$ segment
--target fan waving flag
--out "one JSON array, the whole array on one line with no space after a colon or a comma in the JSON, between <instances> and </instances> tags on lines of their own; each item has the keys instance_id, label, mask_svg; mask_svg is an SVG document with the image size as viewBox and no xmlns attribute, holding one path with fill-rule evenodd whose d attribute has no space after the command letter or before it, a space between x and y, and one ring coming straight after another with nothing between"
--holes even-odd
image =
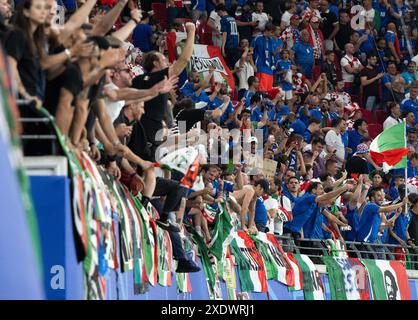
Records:
<instances>
[{"instance_id":1,"label":"fan waving flag","mask_svg":"<svg viewBox=\"0 0 418 320\"><path fill-rule=\"evenodd\" d=\"M405 268L400 262L394 261L375 260L367 259L362 259L361 261L365 266L369 274L373 296L373 300L411 300L411 295L408 278Z\"/></svg>"},{"instance_id":2,"label":"fan waving flag","mask_svg":"<svg viewBox=\"0 0 418 320\"><path fill-rule=\"evenodd\" d=\"M406 168L406 156L409 150L406 146L405 126L405 122L403 122L386 129L373 140L370 147L370 155L374 162L379 165L383 164L385 172L393 168Z\"/></svg>"},{"instance_id":3,"label":"fan waving flag","mask_svg":"<svg viewBox=\"0 0 418 320\"><path fill-rule=\"evenodd\" d=\"M221 50L219 46L204 45L198 44L194 44L193 54L189 62L188 69L196 71L201 79L202 79L208 75L209 69L211 67L215 69L214 77L216 82L222 82L227 83L231 90L234 90L235 86L234 79L230 69L228 67L221 53ZM184 41L187 37L186 32L167 32L167 48L169 61L172 62L180 55L184 45Z\"/></svg>"}]
</instances>

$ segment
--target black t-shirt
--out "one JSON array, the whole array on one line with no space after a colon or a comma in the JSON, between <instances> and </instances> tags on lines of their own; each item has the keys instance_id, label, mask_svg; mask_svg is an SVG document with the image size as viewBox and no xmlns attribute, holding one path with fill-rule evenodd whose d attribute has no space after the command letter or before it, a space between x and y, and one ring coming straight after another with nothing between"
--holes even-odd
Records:
<instances>
[{"instance_id":1,"label":"black t-shirt","mask_svg":"<svg viewBox=\"0 0 418 320\"><path fill-rule=\"evenodd\" d=\"M363 87L363 95L364 97L373 96L378 96L379 92L379 81L374 81L374 82L368 85ZM378 72L375 68L371 69L367 67L366 67L359 73L360 78L366 76L368 81L369 80L377 76Z\"/></svg>"},{"instance_id":2,"label":"black t-shirt","mask_svg":"<svg viewBox=\"0 0 418 320\"><path fill-rule=\"evenodd\" d=\"M346 44L350 41L350 37L353 31L349 23L344 25L340 23L339 30L335 38L337 44L340 50L345 50L345 44Z\"/></svg>"},{"instance_id":3,"label":"black t-shirt","mask_svg":"<svg viewBox=\"0 0 418 320\"><path fill-rule=\"evenodd\" d=\"M13 29L6 35L5 48L6 53L17 61L17 68L23 85L28 93L29 95L38 96L43 99L41 69L39 59L32 53L27 39L23 31L19 29Z\"/></svg>"},{"instance_id":4,"label":"black t-shirt","mask_svg":"<svg viewBox=\"0 0 418 320\"><path fill-rule=\"evenodd\" d=\"M325 39L329 38L329 37L334 29L334 23L338 22L338 20L334 13L333 12L330 12L326 13L321 13L321 17L323 18L322 27L322 31L324 38Z\"/></svg>"},{"instance_id":5,"label":"black t-shirt","mask_svg":"<svg viewBox=\"0 0 418 320\"><path fill-rule=\"evenodd\" d=\"M346 166L346 170L348 174L348 177L351 178L351 174L367 174L368 172L368 162L362 158L361 158L357 156L353 156L352 158L348 160Z\"/></svg>"},{"instance_id":6,"label":"black t-shirt","mask_svg":"<svg viewBox=\"0 0 418 320\"><path fill-rule=\"evenodd\" d=\"M164 118L164 115L167 108L168 94L159 94L158 96L148 101L144 104L145 113L143 117L156 123L157 128L161 128L161 122ZM156 72L140 75L133 79L132 86L138 89L149 89L159 82L165 79L163 78L168 76L169 72L168 68L161 70Z\"/></svg>"},{"instance_id":7,"label":"black t-shirt","mask_svg":"<svg viewBox=\"0 0 418 320\"><path fill-rule=\"evenodd\" d=\"M68 63L63 73L62 73L56 78L52 80L47 82L47 85L45 101L45 107L49 110L51 114L55 115L59 99L62 87L72 93L74 97L72 104L74 106L76 99L77 95L82 91L83 87L83 80L81 71L78 63Z\"/></svg>"},{"instance_id":8,"label":"black t-shirt","mask_svg":"<svg viewBox=\"0 0 418 320\"><path fill-rule=\"evenodd\" d=\"M332 63L330 64L326 62L324 62L321 67L321 72L323 72L326 74L328 81L330 81L332 85L336 86L338 78L337 75L335 64Z\"/></svg>"},{"instance_id":9,"label":"black t-shirt","mask_svg":"<svg viewBox=\"0 0 418 320\"><path fill-rule=\"evenodd\" d=\"M178 128L179 126L179 133L182 134L189 131L196 123L204 120L205 113L206 111L202 109L194 109L186 110L182 109L177 115L176 117ZM182 130L185 127L181 125L182 121L186 123L186 131Z\"/></svg>"},{"instance_id":10,"label":"black t-shirt","mask_svg":"<svg viewBox=\"0 0 418 320\"><path fill-rule=\"evenodd\" d=\"M412 217L408 230L409 236L415 240L414 244L417 245L418 245L418 215L416 215L412 213Z\"/></svg>"},{"instance_id":11,"label":"black t-shirt","mask_svg":"<svg viewBox=\"0 0 418 320\"><path fill-rule=\"evenodd\" d=\"M240 39L246 39L250 42L251 42L252 36L253 27L251 26L238 26L239 38ZM251 11L247 12L242 12L241 16L239 19L240 21L245 22L251 22L252 20L252 15Z\"/></svg>"}]
</instances>

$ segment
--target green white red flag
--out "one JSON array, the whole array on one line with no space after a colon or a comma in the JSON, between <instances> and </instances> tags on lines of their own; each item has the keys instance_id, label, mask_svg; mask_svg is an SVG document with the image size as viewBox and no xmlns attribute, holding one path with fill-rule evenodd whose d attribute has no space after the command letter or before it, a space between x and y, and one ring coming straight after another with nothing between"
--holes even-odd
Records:
<instances>
[{"instance_id":1,"label":"green white red flag","mask_svg":"<svg viewBox=\"0 0 418 320\"><path fill-rule=\"evenodd\" d=\"M398 124L386 129L375 138L372 142L370 146L370 155L374 162L378 165L383 164L384 171L387 171L392 168L406 168L406 156L409 150L410 149L406 148L405 121Z\"/></svg>"}]
</instances>

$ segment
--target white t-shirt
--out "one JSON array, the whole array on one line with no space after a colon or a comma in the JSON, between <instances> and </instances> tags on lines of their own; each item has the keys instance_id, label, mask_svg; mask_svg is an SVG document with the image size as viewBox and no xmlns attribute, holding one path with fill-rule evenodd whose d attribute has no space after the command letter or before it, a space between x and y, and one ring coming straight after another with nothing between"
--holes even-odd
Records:
<instances>
[{"instance_id":1,"label":"white t-shirt","mask_svg":"<svg viewBox=\"0 0 418 320\"><path fill-rule=\"evenodd\" d=\"M345 69L345 65L346 66L350 65L353 68L359 68L357 67L361 66L361 62L355 57L350 57L347 55L345 55L341 60L342 77L344 82L346 82L350 83L354 82L354 74L352 74L348 73Z\"/></svg>"},{"instance_id":2,"label":"white t-shirt","mask_svg":"<svg viewBox=\"0 0 418 320\"><path fill-rule=\"evenodd\" d=\"M113 101L108 98L105 98L104 102L105 100L106 109L113 122L119 115L121 111L125 104L124 100L117 101ZM114 83L110 83L105 85L105 88L109 88L113 90L115 90L119 89Z\"/></svg>"},{"instance_id":3,"label":"white t-shirt","mask_svg":"<svg viewBox=\"0 0 418 320\"><path fill-rule=\"evenodd\" d=\"M277 212L279 204L278 204L277 200L271 197L267 198L269 199L264 200L264 205L267 211L274 210ZM268 219L267 225L266 225L269 230L268 233L274 233L274 219Z\"/></svg>"},{"instance_id":4,"label":"white t-shirt","mask_svg":"<svg viewBox=\"0 0 418 320\"><path fill-rule=\"evenodd\" d=\"M400 118L398 121L394 118L391 116L390 116L384 121L383 126L383 128L384 130L388 128L401 122Z\"/></svg>"},{"instance_id":5,"label":"white t-shirt","mask_svg":"<svg viewBox=\"0 0 418 320\"><path fill-rule=\"evenodd\" d=\"M209 19L210 19L214 21L214 24L218 30L219 32L221 29L221 23L220 25L221 18L214 9L210 14Z\"/></svg>"},{"instance_id":6,"label":"white t-shirt","mask_svg":"<svg viewBox=\"0 0 418 320\"><path fill-rule=\"evenodd\" d=\"M290 25L290 18L291 18L293 14L292 14L287 11L284 12L286 13L283 13L281 20L281 22L285 24L285 27L289 27Z\"/></svg>"},{"instance_id":7,"label":"white t-shirt","mask_svg":"<svg viewBox=\"0 0 418 320\"><path fill-rule=\"evenodd\" d=\"M336 133L334 130L329 130L331 131L328 131L325 137L325 141L327 145L335 149L336 149L336 154L337 158L341 161L344 160L345 156L345 148L342 139L341 135Z\"/></svg>"},{"instance_id":8,"label":"white t-shirt","mask_svg":"<svg viewBox=\"0 0 418 320\"><path fill-rule=\"evenodd\" d=\"M283 195L281 197L280 195L277 201L280 209L280 207L282 207L287 211L290 213L291 213L292 209L292 204L289 198ZM284 221L278 217L276 217L276 219L274 221L274 232L279 234L280 235L284 234L283 233L283 225Z\"/></svg>"},{"instance_id":9,"label":"white t-shirt","mask_svg":"<svg viewBox=\"0 0 418 320\"><path fill-rule=\"evenodd\" d=\"M261 14L259 13L253 12L252 15L252 21L259 21L258 28L259 30L264 31L266 23L269 21L268 16L266 13L262 12ZM258 31L253 34L255 35L262 34Z\"/></svg>"},{"instance_id":10,"label":"white t-shirt","mask_svg":"<svg viewBox=\"0 0 418 320\"><path fill-rule=\"evenodd\" d=\"M253 66L247 61L245 61L241 70L240 71L236 73L238 77L239 81L239 85L238 90L243 89L249 90L248 89L248 78L255 75L255 72ZM240 63L239 59L234 66L239 67Z\"/></svg>"}]
</instances>

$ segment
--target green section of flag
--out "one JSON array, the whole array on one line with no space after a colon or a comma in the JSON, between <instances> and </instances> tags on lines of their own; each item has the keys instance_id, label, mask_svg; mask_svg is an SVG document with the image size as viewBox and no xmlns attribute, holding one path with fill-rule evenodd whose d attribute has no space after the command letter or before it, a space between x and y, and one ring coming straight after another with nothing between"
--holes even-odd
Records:
<instances>
[{"instance_id":1,"label":"green section of flag","mask_svg":"<svg viewBox=\"0 0 418 320\"><path fill-rule=\"evenodd\" d=\"M335 261L333 257L329 256L323 256L322 259L326 266L327 270L332 300L347 300L347 297L344 284L344 275L339 264Z\"/></svg>"},{"instance_id":2,"label":"green section of flag","mask_svg":"<svg viewBox=\"0 0 418 320\"><path fill-rule=\"evenodd\" d=\"M377 265L375 260L369 259L362 259L361 261L365 266L366 267L369 274L371 286L373 294L373 300L387 300L387 297L386 290L384 282L383 275L380 268Z\"/></svg>"}]
</instances>

